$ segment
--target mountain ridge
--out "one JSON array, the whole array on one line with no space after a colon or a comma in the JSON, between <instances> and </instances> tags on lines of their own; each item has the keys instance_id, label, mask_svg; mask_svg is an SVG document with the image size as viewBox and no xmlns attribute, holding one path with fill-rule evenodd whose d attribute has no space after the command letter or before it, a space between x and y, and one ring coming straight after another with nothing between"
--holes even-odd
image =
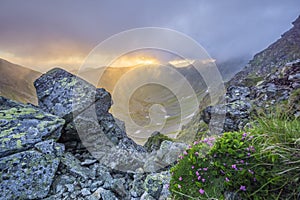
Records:
<instances>
[{"instance_id":1,"label":"mountain ridge","mask_svg":"<svg viewBox=\"0 0 300 200\"><path fill-rule=\"evenodd\" d=\"M263 79L263 77L273 72L278 68L283 67L287 63L300 58L300 15L293 23L293 27L282 35L280 39L270 45L262 51L254 55L253 59L249 61L249 63L228 82L227 85L241 85L248 86L252 84L255 84Z\"/></svg>"},{"instance_id":2,"label":"mountain ridge","mask_svg":"<svg viewBox=\"0 0 300 200\"><path fill-rule=\"evenodd\" d=\"M34 87L32 82L42 74L38 72L31 69L29 69L20 65L15 64L8 61L0 58L0 96L2 96L19 101L19 102L37 104L37 100Z\"/></svg>"}]
</instances>

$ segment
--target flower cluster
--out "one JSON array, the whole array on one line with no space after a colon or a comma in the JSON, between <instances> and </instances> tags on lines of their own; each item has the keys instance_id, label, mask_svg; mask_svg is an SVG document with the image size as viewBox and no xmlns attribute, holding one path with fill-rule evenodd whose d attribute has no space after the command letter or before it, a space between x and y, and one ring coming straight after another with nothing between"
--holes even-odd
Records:
<instances>
[{"instance_id":1,"label":"flower cluster","mask_svg":"<svg viewBox=\"0 0 300 200\"><path fill-rule=\"evenodd\" d=\"M251 155L256 153L256 147L252 143L253 136L246 133L226 133L221 137L212 137L197 141L190 145L187 150L182 153L179 157L178 162L171 170L172 174L171 185L170 189L176 197L177 192L190 195L191 197L196 198L203 195L213 197L222 197L225 191L239 192L242 195L247 195L254 189L258 187L257 179L255 170L253 166L253 160L255 157ZM214 185L218 185L218 190L213 188Z\"/></svg>"}]
</instances>

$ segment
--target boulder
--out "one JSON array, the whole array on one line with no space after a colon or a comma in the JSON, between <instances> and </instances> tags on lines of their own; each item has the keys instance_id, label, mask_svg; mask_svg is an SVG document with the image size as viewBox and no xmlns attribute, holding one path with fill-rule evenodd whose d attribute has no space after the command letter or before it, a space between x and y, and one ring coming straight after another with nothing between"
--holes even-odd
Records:
<instances>
[{"instance_id":1,"label":"boulder","mask_svg":"<svg viewBox=\"0 0 300 200\"><path fill-rule=\"evenodd\" d=\"M80 142L88 149L91 154L103 164L119 170L134 170L142 166L144 155L140 154L146 152L142 146L136 144L133 140L128 137L123 129L125 127L119 127L120 121L116 122L115 118L108 112L112 104L111 95L104 89L95 87L89 83L61 69L56 68L46 73L36 80L34 84L36 88L40 107L49 112L65 119L66 123L62 132L61 142L68 143L75 141Z\"/></svg>"},{"instance_id":2,"label":"boulder","mask_svg":"<svg viewBox=\"0 0 300 200\"><path fill-rule=\"evenodd\" d=\"M168 191L168 187L170 180L171 176L169 172L167 171L165 172L149 174L146 178L145 183L144 181L145 192L155 199L159 199L164 200L162 199L167 199L168 196L170 196L170 192ZM143 198L145 199L145 196L143 195L144 196Z\"/></svg>"},{"instance_id":3,"label":"boulder","mask_svg":"<svg viewBox=\"0 0 300 200\"><path fill-rule=\"evenodd\" d=\"M144 171L147 172L156 172L166 168L177 161L178 157L188 146L187 144L183 143L179 143L166 140L162 142L159 150L157 151L152 152L147 158L144 165Z\"/></svg>"},{"instance_id":4,"label":"boulder","mask_svg":"<svg viewBox=\"0 0 300 200\"><path fill-rule=\"evenodd\" d=\"M153 132L155 133L152 133L151 137L149 137L144 145L145 149L149 152L156 151L154 150L159 150L160 147L162 142L166 140L172 141L172 139L165 135L164 135L157 131Z\"/></svg>"},{"instance_id":5,"label":"boulder","mask_svg":"<svg viewBox=\"0 0 300 200\"><path fill-rule=\"evenodd\" d=\"M3 97L0 97L0 158L8 155L26 150L33 147L37 143L46 140L51 139L58 140L61 134L61 130L64 124L64 120L58 117L40 110L40 109L30 105L26 105L9 100Z\"/></svg>"},{"instance_id":6,"label":"boulder","mask_svg":"<svg viewBox=\"0 0 300 200\"><path fill-rule=\"evenodd\" d=\"M60 157L64 150L64 146L61 144L55 143L54 140L48 140L36 144L35 147L29 150L17 153L1 158L0 159L0 197L5 197L5 199L33 199L46 197L49 191L55 175L57 169L60 161Z\"/></svg>"},{"instance_id":7,"label":"boulder","mask_svg":"<svg viewBox=\"0 0 300 200\"><path fill-rule=\"evenodd\" d=\"M55 143L61 135L61 130L64 124L64 120L51 114L47 113L32 105L27 105L15 102L6 98L0 97L0 189L0 197L4 197L7 199L31 199L42 198L48 195L54 176L60 162L60 158L64 151L64 144Z\"/></svg>"}]
</instances>

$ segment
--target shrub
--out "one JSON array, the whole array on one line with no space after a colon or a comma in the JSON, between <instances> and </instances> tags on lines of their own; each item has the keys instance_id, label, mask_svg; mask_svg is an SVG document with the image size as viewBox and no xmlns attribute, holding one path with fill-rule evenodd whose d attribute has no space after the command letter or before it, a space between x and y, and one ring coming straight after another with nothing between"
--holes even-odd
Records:
<instances>
[{"instance_id":1,"label":"shrub","mask_svg":"<svg viewBox=\"0 0 300 200\"><path fill-rule=\"evenodd\" d=\"M280 119L265 119L253 125L253 129L249 130L249 133L240 132L228 133L224 133L222 137L204 139L199 142L196 142L180 156L176 165L172 167L171 172L172 176L170 184L170 189L175 199L207 199L212 198L225 199L225 194L234 194L242 199L276 199L280 198L289 199L296 199L300 192L298 187L300 174L299 135L299 121L287 121Z\"/></svg>"}]
</instances>

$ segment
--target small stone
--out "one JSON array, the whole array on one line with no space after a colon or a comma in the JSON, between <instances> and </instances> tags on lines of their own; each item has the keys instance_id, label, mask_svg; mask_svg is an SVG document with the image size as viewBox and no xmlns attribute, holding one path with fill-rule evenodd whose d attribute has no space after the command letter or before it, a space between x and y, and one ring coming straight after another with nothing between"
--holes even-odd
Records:
<instances>
[{"instance_id":1,"label":"small stone","mask_svg":"<svg viewBox=\"0 0 300 200\"><path fill-rule=\"evenodd\" d=\"M104 184L104 182L102 179L101 181L97 181L91 184L90 189L92 192L95 192L98 188Z\"/></svg>"},{"instance_id":2,"label":"small stone","mask_svg":"<svg viewBox=\"0 0 300 200\"><path fill-rule=\"evenodd\" d=\"M116 198L116 197L111 191L107 190L104 189L100 187L101 188L99 188L91 195L85 198L88 200L100 200L102 198L104 200L118 200L118 198Z\"/></svg>"},{"instance_id":3,"label":"small stone","mask_svg":"<svg viewBox=\"0 0 300 200\"><path fill-rule=\"evenodd\" d=\"M141 200L156 200L156 199L152 197L149 193L146 192L145 191L141 197Z\"/></svg>"},{"instance_id":4,"label":"small stone","mask_svg":"<svg viewBox=\"0 0 300 200\"><path fill-rule=\"evenodd\" d=\"M68 192L73 192L74 190L74 185L72 184L67 184L65 185L67 188Z\"/></svg>"},{"instance_id":5,"label":"small stone","mask_svg":"<svg viewBox=\"0 0 300 200\"><path fill-rule=\"evenodd\" d=\"M89 189L85 188L84 187L81 191L82 196L86 196L91 195L91 193Z\"/></svg>"},{"instance_id":6,"label":"small stone","mask_svg":"<svg viewBox=\"0 0 300 200\"><path fill-rule=\"evenodd\" d=\"M81 165L84 166L88 166L93 164L97 162L97 160L93 159L94 160L88 159L87 159L83 162L81 162Z\"/></svg>"}]
</instances>

